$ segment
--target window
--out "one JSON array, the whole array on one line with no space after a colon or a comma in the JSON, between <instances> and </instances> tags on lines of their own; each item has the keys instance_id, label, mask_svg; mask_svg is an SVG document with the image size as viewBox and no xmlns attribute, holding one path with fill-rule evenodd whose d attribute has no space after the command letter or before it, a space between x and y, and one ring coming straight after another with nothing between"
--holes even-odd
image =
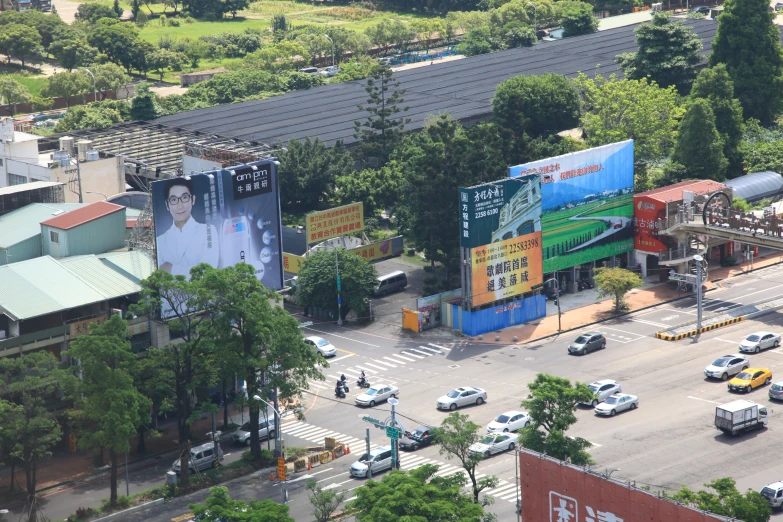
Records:
<instances>
[{"instance_id":1,"label":"window","mask_svg":"<svg viewBox=\"0 0 783 522\"><path fill-rule=\"evenodd\" d=\"M3 160L4 159L0 158L0 167L4 166L3 165Z\"/></svg>"},{"instance_id":2,"label":"window","mask_svg":"<svg viewBox=\"0 0 783 522\"><path fill-rule=\"evenodd\" d=\"M27 183L28 179L24 176L21 176L9 173L8 175L9 179L9 185L11 186L23 184Z\"/></svg>"},{"instance_id":3,"label":"window","mask_svg":"<svg viewBox=\"0 0 783 522\"><path fill-rule=\"evenodd\" d=\"M53 243L59 244L59 235L57 232L51 231L50 232L50 241Z\"/></svg>"}]
</instances>

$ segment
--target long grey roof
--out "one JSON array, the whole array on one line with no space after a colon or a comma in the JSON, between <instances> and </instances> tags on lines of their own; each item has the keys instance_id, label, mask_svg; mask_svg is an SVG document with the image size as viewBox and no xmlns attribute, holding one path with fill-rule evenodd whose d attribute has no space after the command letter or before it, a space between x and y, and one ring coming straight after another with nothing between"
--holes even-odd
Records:
<instances>
[{"instance_id":1,"label":"long grey roof","mask_svg":"<svg viewBox=\"0 0 783 522\"><path fill-rule=\"evenodd\" d=\"M749 202L753 202L776 195L780 195L783 191L783 177L778 173L771 171L763 171L749 174L726 181L724 184L732 188L734 195L739 196Z\"/></svg>"},{"instance_id":2,"label":"long grey roof","mask_svg":"<svg viewBox=\"0 0 783 522\"><path fill-rule=\"evenodd\" d=\"M491 114L491 100L498 84L512 76L539 74L550 72L575 77L580 71L592 76L597 73L607 76L619 70L613 59L616 55L637 50L634 32L635 24L583 36L542 43L530 48L519 48L396 72L395 77L406 91L403 98L409 110L403 114L412 121L405 128L412 131L422 129L427 114L448 112L462 121L488 118ZM341 138L346 144L353 143L354 121L366 118L367 113L358 109L357 105L366 103L365 80L328 85L308 90L294 92L271 98L189 111L159 118L159 122L170 126L273 144L280 142L286 143L293 138L318 137L329 145ZM703 54L708 56L717 28L717 21L688 19L685 21L704 42Z\"/></svg>"}]
</instances>

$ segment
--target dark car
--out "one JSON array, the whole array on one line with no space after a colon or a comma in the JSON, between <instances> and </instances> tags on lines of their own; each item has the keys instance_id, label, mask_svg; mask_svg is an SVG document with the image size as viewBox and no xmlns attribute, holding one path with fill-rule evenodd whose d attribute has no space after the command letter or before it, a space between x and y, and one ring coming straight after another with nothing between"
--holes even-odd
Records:
<instances>
[{"instance_id":1,"label":"dark car","mask_svg":"<svg viewBox=\"0 0 783 522\"><path fill-rule=\"evenodd\" d=\"M698 13L703 14L706 16L708 16L710 12L710 7L706 6L701 6L691 9L691 13Z\"/></svg>"},{"instance_id":2,"label":"dark car","mask_svg":"<svg viewBox=\"0 0 783 522\"><path fill-rule=\"evenodd\" d=\"M405 432L404 436L400 439L400 446L402 449L406 449L414 451L421 447L428 446L434 442L433 428L428 426L421 426L410 432Z\"/></svg>"},{"instance_id":3,"label":"dark car","mask_svg":"<svg viewBox=\"0 0 783 522\"><path fill-rule=\"evenodd\" d=\"M569 353L576 353L582 355L596 350L605 348L606 344L606 338L599 332L586 332L578 337L568 348Z\"/></svg>"}]
</instances>

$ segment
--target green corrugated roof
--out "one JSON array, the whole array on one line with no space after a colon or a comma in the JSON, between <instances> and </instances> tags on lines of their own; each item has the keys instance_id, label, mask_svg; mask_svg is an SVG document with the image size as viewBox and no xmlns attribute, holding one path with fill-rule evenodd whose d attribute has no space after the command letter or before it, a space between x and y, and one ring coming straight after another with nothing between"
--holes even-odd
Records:
<instances>
[{"instance_id":1,"label":"green corrugated roof","mask_svg":"<svg viewBox=\"0 0 783 522\"><path fill-rule=\"evenodd\" d=\"M103 294L106 299L110 299L136 293L141 289L138 283L124 276L119 272L104 264L100 259L93 255L85 255L59 259L60 264L72 272L78 277Z\"/></svg>"},{"instance_id":2,"label":"green corrugated roof","mask_svg":"<svg viewBox=\"0 0 783 522\"><path fill-rule=\"evenodd\" d=\"M0 216L0 248L7 248L41 233L40 223L62 213L81 208L85 204L75 203L34 203Z\"/></svg>"},{"instance_id":3,"label":"green corrugated roof","mask_svg":"<svg viewBox=\"0 0 783 522\"><path fill-rule=\"evenodd\" d=\"M147 278L154 272L155 268L154 262L149 255L141 251L129 251L125 252L109 252L96 256L109 266L138 283L142 280Z\"/></svg>"}]
</instances>

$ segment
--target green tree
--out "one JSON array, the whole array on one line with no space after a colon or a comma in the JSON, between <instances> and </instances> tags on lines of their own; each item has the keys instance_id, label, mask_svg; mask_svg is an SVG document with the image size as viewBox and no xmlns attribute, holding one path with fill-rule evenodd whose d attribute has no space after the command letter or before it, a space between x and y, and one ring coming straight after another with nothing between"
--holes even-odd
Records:
<instances>
[{"instance_id":1,"label":"green tree","mask_svg":"<svg viewBox=\"0 0 783 522\"><path fill-rule=\"evenodd\" d=\"M468 415L452 412L442 422L440 427L433 430L436 442L439 446L440 455L445 455L447 460L456 460L467 475L472 494L472 500L474 504L486 505L492 501L486 497L480 501L479 497L481 492L486 489L492 489L498 485L499 479L495 476L487 476L479 477L476 467L484 460L484 455L471 451L471 446L481 442L483 436L480 432L482 427L470 421Z\"/></svg>"},{"instance_id":2,"label":"green tree","mask_svg":"<svg viewBox=\"0 0 783 522\"><path fill-rule=\"evenodd\" d=\"M138 30L135 26L129 24L113 23L114 24L104 23L106 19L101 19L91 28L87 35L87 40L90 45L98 49L100 53L105 54L109 61L121 66L129 72L134 65L134 60L137 53L143 49L142 42L137 40ZM86 5L100 5L98 4L82 4L80 8Z\"/></svg>"},{"instance_id":3,"label":"green tree","mask_svg":"<svg viewBox=\"0 0 783 522\"><path fill-rule=\"evenodd\" d=\"M578 126L580 102L578 92L572 83L564 76L552 73L547 73L540 75L516 76L499 84L492 101L493 113L496 122L512 131L517 137L525 133L535 136L550 135L565 129L570 129Z\"/></svg>"},{"instance_id":4,"label":"green tree","mask_svg":"<svg viewBox=\"0 0 783 522\"><path fill-rule=\"evenodd\" d=\"M605 297L609 296L615 298L615 312L621 312L625 306L624 299L624 295L632 289L643 285L644 283L640 275L629 270L617 267L613 268L607 267L596 269L595 283L599 293L599 297Z\"/></svg>"},{"instance_id":5,"label":"green tree","mask_svg":"<svg viewBox=\"0 0 783 522\"><path fill-rule=\"evenodd\" d=\"M41 36L35 27L31 27L21 24L12 24L3 25L0 34L0 54L7 55L9 63L11 59L16 59L20 61L23 67L27 63L40 63L45 53L42 43Z\"/></svg>"},{"instance_id":6,"label":"green tree","mask_svg":"<svg viewBox=\"0 0 783 522\"><path fill-rule=\"evenodd\" d=\"M734 85L724 64L718 64L713 67L703 69L696 78L691 91L691 99L707 99L715 117L715 125L723 140L723 153L729 162L728 173L730 178L742 174L742 154L739 147L745 128L742 107L738 99L734 97Z\"/></svg>"},{"instance_id":7,"label":"green tree","mask_svg":"<svg viewBox=\"0 0 783 522\"><path fill-rule=\"evenodd\" d=\"M98 102L98 104L91 103L87 106L76 106L69 109L63 118L59 119L55 127L55 132L65 132L79 129L106 128L116 123L120 123L129 119L129 110L127 102L116 102L109 104ZM121 104L125 106L123 111L120 107Z\"/></svg>"},{"instance_id":8,"label":"green tree","mask_svg":"<svg viewBox=\"0 0 783 522\"><path fill-rule=\"evenodd\" d=\"M639 51L617 55L615 59L628 79L638 80L646 78L662 87L675 86L682 93L687 92L696 74L695 66L702 60L700 53L703 47L701 39L693 33L691 27L679 20L673 21L668 13L660 12L654 14L651 22L640 25L634 30Z\"/></svg>"},{"instance_id":9,"label":"green tree","mask_svg":"<svg viewBox=\"0 0 783 522\"><path fill-rule=\"evenodd\" d=\"M113 7L104 4L92 3L85 3L78 6L75 16L76 20L92 23L96 22L102 18L110 18L115 19L120 16L111 8Z\"/></svg>"},{"instance_id":10,"label":"green tree","mask_svg":"<svg viewBox=\"0 0 783 522\"><path fill-rule=\"evenodd\" d=\"M146 57L148 69L159 75L161 82L167 69L178 70L189 61L186 55L178 52L174 52L164 49L160 49L153 52Z\"/></svg>"},{"instance_id":11,"label":"green tree","mask_svg":"<svg viewBox=\"0 0 783 522\"><path fill-rule=\"evenodd\" d=\"M298 275L296 295L298 300L305 305L333 309L337 306L337 270L336 263L339 263L339 273L341 281L341 289L340 294L343 304L342 309L344 313L351 309L359 313L366 311L368 306L368 300L370 293L377 284L375 267L360 256L349 252L344 249L320 250L307 257Z\"/></svg>"},{"instance_id":12,"label":"green tree","mask_svg":"<svg viewBox=\"0 0 783 522\"><path fill-rule=\"evenodd\" d=\"M0 398L0 460L10 469L9 474L10 478L8 491L12 493L15 491L17 482L16 475L16 468L19 460L15 455L13 451L17 441L18 434L15 430L16 425L21 425L24 418L24 407Z\"/></svg>"},{"instance_id":13,"label":"green tree","mask_svg":"<svg viewBox=\"0 0 783 522\"><path fill-rule=\"evenodd\" d=\"M340 204L346 204L357 201L362 201L364 205L364 211L365 217L372 217L378 215L382 211L393 206L397 203L402 178L402 174L398 163L393 160L379 169L364 169L358 172L353 172L337 178L337 184L339 188L337 195Z\"/></svg>"},{"instance_id":14,"label":"green tree","mask_svg":"<svg viewBox=\"0 0 783 522\"><path fill-rule=\"evenodd\" d=\"M91 70L95 78L95 84L96 88L101 94L104 100L108 91L113 91L118 94L120 89L126 85L131 81L131 77L124 72L121 67L111 63L107 63L92 67Z\"/></svg>"},{"instance_id":15,"label":"green tree","mask_svg":"<svg viewBox=\"0 0 783 522\"><path fill-rule=\"evenodd\" d=\"M45 84L41 90L41 95L49 97L61 97L65 98L66 106L70 108L70 97L87 93L92 89L92 83L87 75L77 72L60 72L47 78Z\"/></svg>"},{"instance_id":16,"label":"green tree","mask_svg":"<svg viewBox=\"0 0 783 522\"><path fill-rule=\"evenodd\" d=\"M118 315L114 315L109 320L91 326L89 334L78 337L72 341L66 355L80 361L83 379L69 391L76 408L69 414L78 434L78 444L85 449L108 449L110 460L110 506L117 505L117 474L120 455L129 450L129 440L136 432L139 425L149 422L150 401L135 388L131 373L136 362L136 355L131 351L127 322Z\"/></svg>"},{"instance_id":17,"label":"green tree","mask_svg":"<svg viewBox=\"0 0 783 522\"><path fill-rule=\"evenodd\" d=\"M339 492L334 489L324 489L314 480L309 480L306 487L308 492L309 500L313 510L313 516L316 522L328 522L332 520L332 517L347 496L347 491L341 491ZM2 417L0 412L0 419Z\"/></svg>"},{"instance_id":18,"label":"green tree","mask_svg":"<svg viewBox=\"0 0 783 522\"><path fill-rule=\"evenodd\" d=\"M15 112L16 104L23 103L28 103L33 99L27 87L22 84L13 78L7 77L0 77L0 103L9 104L11 105L11 110L12 116Z\"/></svg>"},{"instance_id":19,"label":"green tree","mask_svg":"<svg viewBox=\"0 0 783 522\"><path fill-rule=\"evenodd\" d=\"M481 27L470 30L466 33L462 42L458 44L455 48L458 52L467 56L475 56L492 52L497 47L491 35L489 28Z\"/></svg>"},{"instance_id":20,"label":"green tree","mask_svg":"<svg viewBox=\"0 0 783 522\"><path fill-rule=\"evenodd\" d=\"M704 485L710 490L701 490L695 492L684 486L677 492L669 497L681 504L722 516L729 517L746 522L766 522L770 519L772 512L769 501L756 491L748 490L744 495L737 490L735 481L731 478L720 478Z\"/></svg>"},{"instance_id":21,"label":"green tree","mask_svg":"<svg viewBox=\"0 0 783 522\"><path fill-rule=\"evenodd\" d=\"M607 81L599 74L594 80L580 73L575 82L581 94L583 111L582 124L589 145L597 146L633 138L636 164L643 164L659 160L670 152L675 143L680 119L684 111L679 104L677 92L673 86L662 88L646 79L636 80L618 80L614 74Z\"/></svg>"},{"instance_id":22,"label":"green tree","mask_svg":"<svg viewBox=\"0 0 783 522\"><path fill-rule=\"evenodd\" d=\"M580 402L591 402L594 397L593 392L585 385L577 382L573 386L568 379L546 374L537 374L535 380L528 384L529 391L528 398L522 401L522 405L529 413L532 423L522 429L519 439L521 446L550 456L557 459L579 465L592 464L592 459L586 449L592 446L590 442L580 437L570 437L566 435L567 430L578 421L573 411Z\"/></svg>"},{"instance_id":23,"label":"green tree","mask_svg":"<svg viewBox=\"0 0 783 522\"><path fill-rule=\"evenodd\" d=\"M354 137L361 142L358 148L358 153L363 159L376 158L381 165L385 164L393 150L402 139L404 127L410 120L401 116L409 107L403 107L405 90L399 88L400 83L394 80L391 68L387 66L379 66L367 81L365 89L368 95L367 105L358 105L360 110L369 113L366 120L354 122Z\"/></svg>"},{"instance_id":24,"label":"green tree","mask_svg":"<svg viewBox=\"0 0 783 522\"><path fill-rule=\"evenodd\" d=\"M112 9L118 18L119 18L123 15L124 11L120 6L119 4L119 0L114 0L112 7Z\"/></svg>"},{"instance_id":25,"label":"green tree","mask_svg":"<svg viewBox=\"0 0 783 522\"><path fill-rule=\"evenodd\" d=\"M97 58L98 50L90 45L83 35L74 34L54 41L49 47L49 51L56 59L59 65L70 72L75 68L89 66L94 63Z\"/></svg>"},{"instance_id":26,"label":"green tree","mask_svg":"<svg viewBox=\"0 0 783 522\"><path fill-rule=\"evenodd\" d=\"M300 390L307 387L307 379L324 379L317 367L325 361L318 354L304 343L297 320L281 307L271 305L270 301L278 299L276 294L264 287L258 279L254 266L244 263L217 270L204 264L192 271L192 282L203 286L204 291L213 296L211 303L213 342L217 348L218 358L223 361L236 361L239 375L245 380L249 402L249 421L251 426L258 426L260 402L251 399L262 391L258 376L262 375L261 383L278 392L278 400L288 402L301 396ZM262 456L258 430L250 430L250 454L258 460Z\"/></svg>"},{"instance_id":27,"label":"green tree","mask_svg":"<svg viewBox=\"0 0 783 522\"><path fill-rule=\"evenodd\" d=\"M244 62L245 66L259 68L265 71L276 74L286 71L296 70L306 65L310 61L310 57L306 50L300 43L286 40L273 44L246 55Z\"/></svg>"},{"instance_id":28,"label":"green tree","mask_svg":"<svg viewBox=\"0 0 783 522\"><path fill-rule=\"evenodd\" d=\"M130 115L132 120L150 120L156 118L159 112L156 101L156 95L150 91L150 84L142 84L136 88L135 95L131 103L131 108Z\"/></svg>"},{"instance_id":29,"label":"green tree","mask_svg":"<svg viewBox=\"0 0 783 522\"><path fill-rule=\"evenodd\" d=\"M769 3L762 0L727 0L719 19L717 33L712 43L712 52L709 58L709 65L714 66L723 62L734 84L735 96L741 101L745 118L756 118L763 124L770 124L783 108L783 52L781 48L779 28L773 21L773 17L769 12Z\"/></svg>"},{"instance_id":30,"label":"green tree","mask_svg":"<svg viewBox=\"0 0 783 522\"><path fill-rule=\"evenodd\" d=\"M303 211L315 210L324 205L334 194L336 177L343 175L350 176L353 169L353 160L340 141L334 147L328 148L317 138L312 140L307 136L303 141L291 140L285 150L279 154L280 167L279 171L281 204L286 211Z\"/></svg>"},{"instance_id":31,"label":"green tree","mask_svg":"<svg viewBox=\"0 0 783 522\"><path fill-rule=\"evenodd\" d=\"M288 505L281 505L269 499L246 502L242 500L232 500L228 493L228 488L222 486L211 488L209 497L201 504L190 504L189 508L193 511L194 517L205 522L220 522L224 521L237 522L296 522L288 514L289 509Z\"/></svg>"},{"instance_id":32,"label":"green tree","mask_svg":"<svg viewBox=\"0 0 783 522\"><path fill-rule=\"evenodd\" d=\"M704 99L694 99L688 105L679 129L678 138L671 159L686 167L689 177L700 179L724 180L728 162L724 154L724 143L716 128L715 117L709 101Z\"/></svg>"},{"instance_id":33,"label":"green tree","mask_svg":"<svg viewBox=\"0 0 783 522\"><path fill-rule=\"evenodd\" d=\"M537 43L537 38L536 33L532 26L523 23L519 21L514 21L505 25L501 30L503 43L506 48L529 47Z\"/></svg>"},{"instance_id":34,"label":"green tree","mask_svg":"<svg viewBox=\"0 0 783 522\"><path fill-rule=\"evenodd\" d=\"M175 409L175 394L174 385L175 379L171 368L160 365L160 358L140 357L131 370L136 389L151 401L152 430L158 430L158 416L162 413ZM141 454L146 452L145 434L149 431L147 422L137 426L137 453ZM157 431L151 434L156 435Z\"/></svg>"},{"instance_id":35,"label":"green tree","mask_svg":"<svg viewBox=\"0 0 783 522\"><path fill-rule=\"evenodd\" d=\"M590 3L579 1L568 0L558 3L560 23L563 29L563 37L569 37L595 33L598 29L598 19L593 13L593 7Z\"/></svg>"}]
</instances>

